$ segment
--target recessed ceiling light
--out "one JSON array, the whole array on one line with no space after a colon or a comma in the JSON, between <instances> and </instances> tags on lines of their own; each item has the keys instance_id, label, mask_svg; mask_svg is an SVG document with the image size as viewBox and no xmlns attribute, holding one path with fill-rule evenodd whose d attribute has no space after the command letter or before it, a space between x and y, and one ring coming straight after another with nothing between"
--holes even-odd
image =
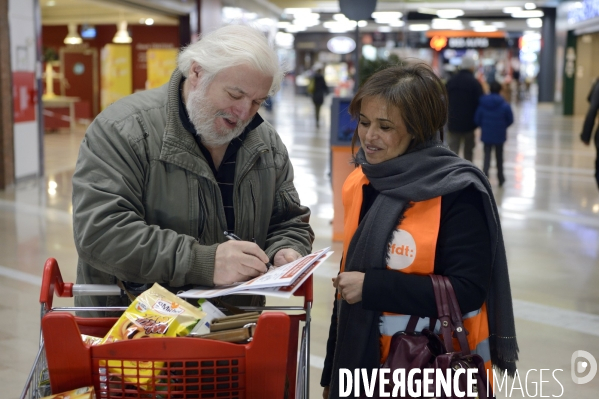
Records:
<instances>
[{"instance_id":1,"label":"recessed ceiling light","mask_svg":"<svg viewBox=\"0 0 599 399\"><path fill-rule=\"evenodd\" d=\"M460 9L442 9L437 11L437 15L441 18L456 18L464 15L464 11Z\"/></svg>"},{"instance_id":2,"label":"recessed ceiling light","mask_svg":"<svg viewBox=\"0 0 599 399\"><path fill-rule=\"evenodd\" d=\"M412 31L426 31L430 29L430 26L426 24L413 24L409 25L409 30Z\"/></svg>"},{"instance_id":3,"label":"recessed ceiling light","mask_svg":"<svg viewBox=\"0 0 599 399\"><path fill-rule=\"evenodd\" d=\"M525 3L524 8L527 10L533 10L537 8L535 3L529 2L530 3Z\"/></svg>"},{"instance_id":4,"label":"recessed ceiling light","mask_svg":"<svg viewBox=\"0 0 599 399\"><path fill-rule=\"evenodd\" d=\"M522 11L522 8L520 7L504 7L503 9L503 13L510 14L515 12Z\"/></svg>"},{"instance_id":5,"label":"recessed ceiling light","mask_svg":"<svg viewBox=\"0 0 599 399\"><path fill-rule=\"evenodd\" d=\"M145 24L148 25L153 25L154 23L154 19L150 18L148 18L145 20Z\"/></svg>"},{"instance_id":6,"label":"recessed ceiling light","mask_svg":"<svg viewBox=\"0 0 599 399\"><path fill-rule=\"evenodd\" d=\"M512 18L539 18L544 16L544 12L540 10L520 10L522 11L515 12L511 14Z\"/></svg>"}]
</instances>

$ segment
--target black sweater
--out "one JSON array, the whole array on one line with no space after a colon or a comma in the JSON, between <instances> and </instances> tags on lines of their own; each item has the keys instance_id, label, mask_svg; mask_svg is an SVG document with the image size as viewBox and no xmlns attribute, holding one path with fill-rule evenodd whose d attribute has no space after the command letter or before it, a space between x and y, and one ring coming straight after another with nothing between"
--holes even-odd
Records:
<instances>
[{"instance_id":1,"label":"black sweater","mask_svg":"<svg viewBox=\"0 0 599 399\"><path fill-rule=\"evenodd\" d=\"M491 242L480 193L474 189L469 188L461 191L443 196L441 202L441 218L436 250L434 274L449 276L463 314L480 308L485 301L491 278ZM369 269L365 274L362 296L362 305L365 309L415 315L423 317L437 317L437 312L433 289L430 277L412 274L408 274L386 269ZM337 317L336 300L334 306L327 345L327 352L321 382L321 386L327 386L331 380L332 366L337 333ZM378 193L370 184L363 188L364 196L360 218L365 214L372 204Z\"/></svg>"}]
</instances>

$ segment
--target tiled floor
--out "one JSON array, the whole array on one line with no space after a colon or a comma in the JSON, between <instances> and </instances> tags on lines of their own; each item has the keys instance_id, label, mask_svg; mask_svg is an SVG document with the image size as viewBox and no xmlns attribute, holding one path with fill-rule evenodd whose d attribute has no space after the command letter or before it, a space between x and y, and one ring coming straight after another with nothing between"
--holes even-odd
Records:
<instances>
[{"instance_id":1,"label":"tiled floor","mask_svg":"<svg viewBox=\"0 0 599 399\"><path fill-rule=\"evenodd\" d=\"M585 350L599 359L599 194L593 178L594 149L581 145L578 138L582 117L562 117L558 108L551 104L536 104L529 101L514 106L516 122L510 129L505 151L507 182L502 189L496 188L496 197L500 209L509 262L520 348L519 379L503 385L498 397L516 397L551 396L584 399L596 398L599 391L599 376L586 385L575 384L571 377L571 356L575 350ZM71 179L79 143L83 133L81 129L75 133L54 133L45 135L46 175L43 179L26 181L0 193L0 360L0 397L8 399L18 398L37 350L39 331L39 288L42 265L47 257L57 257L66 281L73 281L75 277L76 254L72 238L71 207ZM336 252L316 274L311 347L311 398L322 397L318 383L322 366L333 292L330 278L335 275L341 253L340 243L331 243L332 197L329 178L328 122L319 128L314 127L311 103L307 97L295 96L287 86L277 98L272 112L264 111L263 116L274 124L288 147L296 173L296 184L303 202L312 208L312 222L316 235L315 249L331 245ZM482 167L482 150L480 144L476 147L475 164ZM330 120L326 105L322 111L323 120ZM497 179L492 175L491 181L497 188ZM69 304L67 299L58 304Z\"/></svg>"}]
</instances>

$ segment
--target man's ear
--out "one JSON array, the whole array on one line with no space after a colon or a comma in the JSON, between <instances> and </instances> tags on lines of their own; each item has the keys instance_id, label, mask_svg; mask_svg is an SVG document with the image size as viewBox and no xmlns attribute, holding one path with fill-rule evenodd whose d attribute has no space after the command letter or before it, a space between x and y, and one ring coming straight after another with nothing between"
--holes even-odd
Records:
<instances>
[{"instance_id":1,"label":"man's ear","mask_svg":"<svg viewBox=\"0 0 599 399\"><path fill-rule=\"evenodd\" d=\"M195 88L199 83L202 77L204 72L202 68L198 63L194 61L192 64L187 78L192 87Z\"/></svg>"}]
</instances>

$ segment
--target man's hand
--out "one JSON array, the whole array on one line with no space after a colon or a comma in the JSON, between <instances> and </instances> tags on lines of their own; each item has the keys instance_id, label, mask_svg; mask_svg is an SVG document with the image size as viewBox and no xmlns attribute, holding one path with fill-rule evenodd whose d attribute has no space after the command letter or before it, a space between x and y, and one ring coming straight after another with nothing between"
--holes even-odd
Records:
<instances>
[{"instance_id":1,"label":"man's hand","mask_svg":"<svg viewBox=\"0 0 599 399\"><path fill-rule=\"evenodd\" d=\"M215 256L215 263L213 281L215 285L224 285L247 280L267 272L265 263L269 261L268 257L262 249L257 244L247 241L228 241L218 245Z\"/></svg>"},{"instance_id":2,"label":"man's hand","mask_svg":"<svg viewBox=\"0 0 599 399\"><path fill-rule=\"evenodd\" d=\"M300 258L302 256L298 252L290 248L285 248L278 251L275 255L273 259L273 266L281 266Z\"/></svg>"},{"instance_id":3,"label":"man's hand","mask_svg":"<svg viewBox=\"0 0 599 399\"><path fill-rule=\"evenodd\" d=\"M328 399L329 397L329 386L325 386L327 387L324 387L323 392L323 399Z\"/></svg>"},{"instance_id":4,"label":"man's hand","mask_svg":"<svg viewBox=\"0 0 599 399\"><path fill-rule=\"evenodd\" d=\"M365 274L361 272L342 272L337 277L332 279L334 286L340 294L342 298L350 304L353 304L362 301L362 291Z\"/></svg>"}]
</instances>

